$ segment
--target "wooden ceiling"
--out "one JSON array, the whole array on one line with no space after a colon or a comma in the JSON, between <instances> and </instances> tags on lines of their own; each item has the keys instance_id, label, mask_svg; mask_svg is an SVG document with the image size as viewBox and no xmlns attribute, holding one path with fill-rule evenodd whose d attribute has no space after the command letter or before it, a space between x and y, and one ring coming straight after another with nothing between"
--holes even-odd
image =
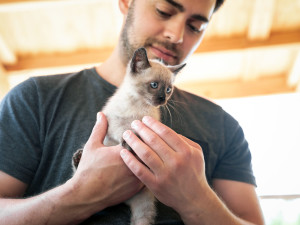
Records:
<instances>
[{"instance_id":1,"label":"wooden ceiling","mask_svg":"<svg viewBox=\"0 0 300 225\"><path fill-rule=\"evenodd\" d=\"M221 98L296 92L300 90L300 0L225 0L225 3L214 16L208 27L204 40L188 62L188 65L177 80L177 86L197 94L212 98ZM10 87L10 78L22 75L30 75L37 71L42 74L44 69L67 67L78 65L92 65L103 62L112 51L117 41L122 21L122 16L118 8L117 0L79 0L33 1L1 0L0 5L0 88L4 94Z\"/></svg>"}]
</instances>

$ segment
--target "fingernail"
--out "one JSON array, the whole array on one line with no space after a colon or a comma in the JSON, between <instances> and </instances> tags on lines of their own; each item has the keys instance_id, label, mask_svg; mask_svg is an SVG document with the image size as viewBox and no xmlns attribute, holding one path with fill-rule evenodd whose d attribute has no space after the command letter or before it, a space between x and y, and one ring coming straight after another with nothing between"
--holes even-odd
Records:
<instances>
[{"instance_id":1,"label":"fingernail","mask_svg":"<svg viewBox=\"0 0 300 225\"><path fill-rule=\"evenodd\" d=\"M131 127L134 129L138 129L138 128L140 125L140 121L139 120L135 120L131 123Z\"/></svg>"},{"instance_id":2,"label":"fingernail","mask_svg":"<svg viewBox=\"0 0 300 225\"><path fill-rule=\"evenodd\" d=\"M144 116L142 120L144 124L145 123L146 124L150 122L152 118L149 116Z\"/></svg>"},{"instance_id":3,"label":"fingernail","mask_svg":"<svg viewBox=\"0 0 300 225\"><path fill-rule=\"evenodd\" d=\"M102 118L102 116L103 116L101 112L98 112L97 115L97 123L101 122Z\"/></svg>"},{"instance_id":4,"label":"fingernail","mask_svg":"<svg viewBox=\"0 0 300 225\"><path fill-rule=\"evenodd\" d=\"M127 157L126 150L124 149L123 148L120 152L121 157L124 159L128 158Z\"/></svg>"},{"instance_id":5,"label":"fingernail","mask_svg":"<svg viewBox=\"0 0 300 225\"><path fill-rule=\"evenodd\" d=\"M130 131L128 130L123 133L123 137L124 139L128 139L130 135Z\"/></svg>"}]
</instances>

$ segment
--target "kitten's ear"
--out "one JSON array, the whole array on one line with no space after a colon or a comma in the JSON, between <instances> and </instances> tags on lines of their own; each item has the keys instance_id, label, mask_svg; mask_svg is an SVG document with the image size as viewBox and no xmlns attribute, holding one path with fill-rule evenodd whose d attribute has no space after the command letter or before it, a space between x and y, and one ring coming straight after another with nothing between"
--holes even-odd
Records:
<instances>
[{"instance_id":1,"label":"kitten's ear","mask_svg":"<svg viewBox=\"0 0 300 225\"><path fill-rule=\"evenodd\" d=\"M182 64L173 66L168 66L168 68L172 71L174 75L177 75L180 71L180 70L186 66L186 63Z\"/></svg>"},{"instance_id":2,"label":"kitten's ear","mask_svg":"<svg viewBox=\"0 0 300 225\"><path fill-rule=\"evenodd\" d=\"M135 51L133 57L131 61L130 68L131 66L131 71L134 73L138 73L150 67L150 64L148 60L147 53L145 48L139 48L139 49Z\"/></svg>"}]
</instances>

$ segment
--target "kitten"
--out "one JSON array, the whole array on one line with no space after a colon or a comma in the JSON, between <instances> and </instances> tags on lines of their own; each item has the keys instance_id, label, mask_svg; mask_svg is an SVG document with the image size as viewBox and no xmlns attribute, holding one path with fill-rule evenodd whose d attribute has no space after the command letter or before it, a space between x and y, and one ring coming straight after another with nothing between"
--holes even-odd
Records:
<instances>
[{"instance_id":1,"label":"kitten","mask_svg":"<svg viewBox=\"0 0 300 225\"><path fill-rule=\"evenodd\" d=\"M112 146L117 144L121 144L128 149L131 150L122 137L125 130L131 129L131 122L134 120L140 120L146 115L150 116L160 121L160 106L165 105L172 94L173 90L173 84L176 74L186 65L171 66L167 66L157 60L148 60L145 48L139 48L134 54L128 65L126 74L124 80L113 96L107 102L102 111L106 116L108 121L108 130L104 142L105 145ZM152 193L146 188L125 202L131 207L131 225L148 225L153 223L156 215L155 206L155 199ZM78 150L73 157L73 165L77 168L81 156L82 150Z\"/></svg>"}]
</instances>

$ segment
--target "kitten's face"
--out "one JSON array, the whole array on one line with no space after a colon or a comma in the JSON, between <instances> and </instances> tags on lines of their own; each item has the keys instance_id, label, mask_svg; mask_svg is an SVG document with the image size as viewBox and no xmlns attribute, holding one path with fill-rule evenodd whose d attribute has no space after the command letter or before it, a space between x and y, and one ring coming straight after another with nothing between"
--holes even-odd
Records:
<instances>
[{"instance_id":1,"label":"kitten's face","mask_svg":"<svg viewBox=\"0 0 300 225\"><path fill-rule=\"evenodd\" d=\"M143 75L135 77L135 84L136 92L142 97L143 97L148 104L158 107L158 106L165 105L171 96L173 91L173 84L175 75L166 67L156 62L151 62L151 67L144 71Z\"/></svg>"},{"instance_id":2,"label":"kitten's face","mask_svg":"<svg viewBox=\"0 0 300 225\"><path fill-rule=\"evenodd\" d=\"M173 83L175 79L175 75L186 65L172 66L167 66L163 64L156 60L152 60L149 62L147 57L147 53L144 48L140 48L135 52L130 64L128 72L130 81L132 83L131 87L134 88L133 93L138 94L140 98L144 98L146 103L154 106L158 107L167 103L172 94L173 90Z\"/></svg>"}]
</instances>

